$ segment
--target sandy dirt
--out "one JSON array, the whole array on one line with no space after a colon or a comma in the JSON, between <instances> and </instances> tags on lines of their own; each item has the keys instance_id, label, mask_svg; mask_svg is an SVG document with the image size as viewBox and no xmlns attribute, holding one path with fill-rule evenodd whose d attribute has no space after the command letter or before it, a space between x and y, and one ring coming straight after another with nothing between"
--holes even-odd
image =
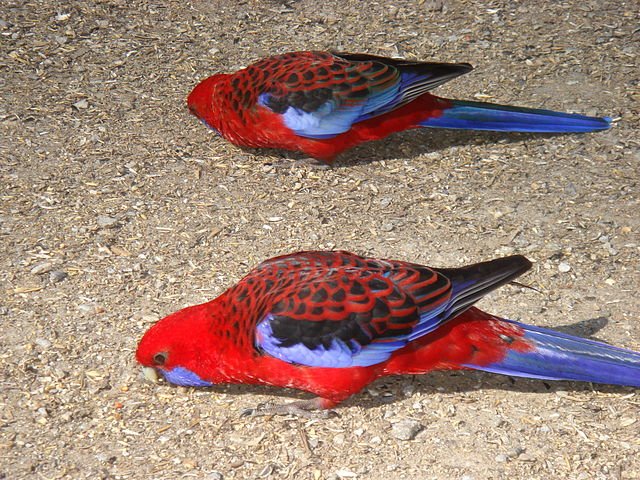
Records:
<instances>
[{"instance_id":1,"label":"sandy dirt","mask_svg":"<svg viewBox=\"0 0 640 480\"><path fill-rule=\"evenodd\" d=\"M313 479L640 479L640 400L637 389L564 382L552 383L471 372L385 379L346 402L330 420L302 420L292 417L240 418L240 412L261 402L282 402L308 395L279 389L233 386L199 390L144 383L133 356L139 337L159 318L179 308L212 299L264 258L295 250L336 248L441 266L453 266L512 253L524 253L536 264L522 280L541 292L508 285L479 304L492 313L640 350L639 195L639 42L637 2L589 1L542 2L398 1L390 2L328 1L2 1L0 12L0 235L0 478ZM475 64L477 70L437 90L440 95L619 117L611 131L578 136L545 136L435 131L408 132L347 152L331 170L297 162L295 156L272 151L243 151L214 136L186 111L185 97L197 81L215 72L235 70L265 55L300 49L333 49ZM406 426L420 430L411 440L402 440Z\"/></svg>"}]
</instances>

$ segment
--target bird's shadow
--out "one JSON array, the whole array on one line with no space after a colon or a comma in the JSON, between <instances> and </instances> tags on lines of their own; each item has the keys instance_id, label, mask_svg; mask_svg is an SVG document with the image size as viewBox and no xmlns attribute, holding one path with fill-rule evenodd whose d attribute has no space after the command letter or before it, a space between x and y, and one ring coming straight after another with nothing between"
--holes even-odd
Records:
<instances>
[{"instance_id":1,"label":"bird's shadow","mask_svg":"<svg viewBox=\"0 0 640 480\"><path fill-rule=\"evenodd\" d=\"M591 390L590 383L567 381L551 381L514 377L470 370L455 371L435 371L425 375L411 375L412 390L420 392L424 395L439 393L449 394L485 390L500 390L524 393L545 393L563 391L580 391ZM397 393L400 388L397 383L406 381L407 376L396 376L377 379L372 386L377 395L367 395L357 394L340 405L348 407L352 403L367 409L394 403L403 397ZM295 400L309 398L309 394L297 390L266 386L245 385L212 386L209 390L213 393L222 391L230 395L265 395ZM598 341L593 335L606 326L609 321L605 316L584 320L572 324L553 328L554 331ZM630 387L598 384L598 391L608 393L620 393L629 391Z\"/></svg>"},{"instance_id":2,"label":"bird's shadow","mask_svg":"<svg viewBox=\"0 0 640 480\"><path fill-rule=\"evenodd\" d=\"M535 139L545 139L567 135L562 133L529 133L453 130L420 129L396 133L390 137L381 140L364 143L345 152L338 156L332 166L336 168L345 168L358 165L362 165L377 161L404 158L411 158L421 155L446 150L457 146L520 143ZM276 150L281 157L299 162L308 160L308 156L302 153ZM244 148L246 152L259 156L264 154L265 150ZM318 161L319 166L323 163Z\"/></svg>"}]
</instances>

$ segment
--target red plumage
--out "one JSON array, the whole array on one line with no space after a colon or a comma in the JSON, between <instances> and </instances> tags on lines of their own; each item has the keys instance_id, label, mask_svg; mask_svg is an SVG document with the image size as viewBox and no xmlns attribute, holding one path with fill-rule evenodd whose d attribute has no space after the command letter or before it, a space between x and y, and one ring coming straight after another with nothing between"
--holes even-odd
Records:
<instances>
[{"instance_id":1,"label":"red plumage","mask_svg":"<svg viewBox=\"0 0 640 480\"><path fill-rule=\"evenodd\" d=\"M266 260L238 283L210 302L184 309L166 317L151 328L140 342L136 356L142 365L160 372L168 381L182 385L205 386L222 383L261 384L295 388L314 393L318 398L306 403L304 407L329 408L352 395L377 378L388 375L425 373L437 369L477 369L538 378L583 380L632 385L640 383L640 354L498 318L471 306L479 298L523 273L532 265L524 257L514 256L454 269L436 269L406 262L361 257L347 252L302 252Z\"/></svg>"},{"instance_id":2,"label":"red plumage","mask_svg":"<svg viewBox=\"0 0 640 480\"><path fill-rule=\"evenodd\" d=\"M555 112L439 98L428 91L472 69L471 65L412 61L361 54L314 52L302 51L268 57L232 74L216 74L199 83L188 97L188 106L192 113L230 142L240 146L259 148L275 148L301 152L330 164L339 153L364 142L381 139L393 133L419 127L538 132L566 132L589 131L609 128L609 120Z\"/></svg>"},{"instance_id":3,"label":"red plumage","mask_svg":"<svg viewBox=\"0 0 640 480\"><path fill-rule=\"evenodd\" d=\"M235 329L230 319L237 315L229 311L224 295L213 301L177 312L158 323L155 330L150 330L135 355L142 365L159 368L152 359L160 351L168 351L170 360L162 367L171 368L175 365L181 365L214 384L259 384L298 389L310 392L318 396L314 408L332 408L378 378L389 375L422 374L437 370L452 370L467 369L462 365L475 359L487 363L501 359L508 347L526 350L532 347L520 339L520 329L474 307L467 310L435 332L427 335L394 353L387 362L368 367L334 368L311 367L291 364L269 356L261 355L252 344L252 330L246 326L257 321L255 315L238 316L239 329ZM519 340L509 346L500 335L509 335ZM471 347L472 343L480 346L479 350ZM218 325L217 320L224 321L224 325Z\"/></svg>"}]
</instances>

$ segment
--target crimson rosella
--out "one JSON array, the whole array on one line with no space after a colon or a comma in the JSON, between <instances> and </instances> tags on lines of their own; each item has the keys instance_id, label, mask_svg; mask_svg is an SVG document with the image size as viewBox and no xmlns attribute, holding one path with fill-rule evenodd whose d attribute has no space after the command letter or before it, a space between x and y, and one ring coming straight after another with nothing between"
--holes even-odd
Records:
<instances>
[{"instance_id":1,"label":"crimson rosella","mask_svg":"<svg viewBox=\"0 0 640 480\"><path fill-rule=\"evenodd\" d=\"M398 374L420 374L439 369L472 369L525 377L555 380L571 380L633 386L640 386L640 353L497 317L471 306L487 293L517 277L530 268L531 264L524 256L512 256L459 268L432 268L408 262L367 258L346 252L300 252L264 261L238 283L210 302L186 308L166 317L150 328L140 342L136 355L147 376L156 377L158 373L171 383L186 386L210 386L223 383L261 384L300 389L316 394L317 398L292 404L296 410L332 408L379 377ZM284 406L275 413L291 410Z\"/></svg>"},{"instance_id":2,"label":"crimson rosella","mask_svg":"<svg viewBox=\"0 0 640 480\"><path fill-rule=\"evenodd\" d=\"M428 93L432 89L472 69L471 65L464 63L454 64L412 61L360 54L301 51L268 57L232 74L215 74L197 85L188 97L189 110L209 127L234 144L245 147L276 148L300 152L330 164L340 152L364 142L383 138L395 132L421 127L524 132L588 132L610 128L610 117L599 118L551 111L441 98Z\"/></svg>"}]
</instances>

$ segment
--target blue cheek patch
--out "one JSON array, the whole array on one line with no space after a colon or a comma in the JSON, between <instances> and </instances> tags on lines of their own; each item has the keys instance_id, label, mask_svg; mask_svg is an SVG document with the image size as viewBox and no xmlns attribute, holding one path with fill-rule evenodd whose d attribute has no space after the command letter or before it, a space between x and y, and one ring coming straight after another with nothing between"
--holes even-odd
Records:
<instances>
[{"instance_id":1,"label":"blue cheek patch","mask_svg":"<svg viewBox=\"0 0 640 480\"><path fill-rule=\"evenodd\" d=\"M183 386L202 387L213 386L213 383L203 380L195 373L183 367L176 367L171 370L160 370L166 380L171 383L176 385Z\"/></svg>"},{"instance_id":2,"label":"blue cheek patch","mask_svg":"<svg viewBox=\"0 0 640 480\"><path fill-rule=\"evenodd\" d=\"M213 131L216 135L221 136L220 132L216 129L207 123L204 119L200 118L198 119L209 129Z\"/></svg>"}]
</instances>

